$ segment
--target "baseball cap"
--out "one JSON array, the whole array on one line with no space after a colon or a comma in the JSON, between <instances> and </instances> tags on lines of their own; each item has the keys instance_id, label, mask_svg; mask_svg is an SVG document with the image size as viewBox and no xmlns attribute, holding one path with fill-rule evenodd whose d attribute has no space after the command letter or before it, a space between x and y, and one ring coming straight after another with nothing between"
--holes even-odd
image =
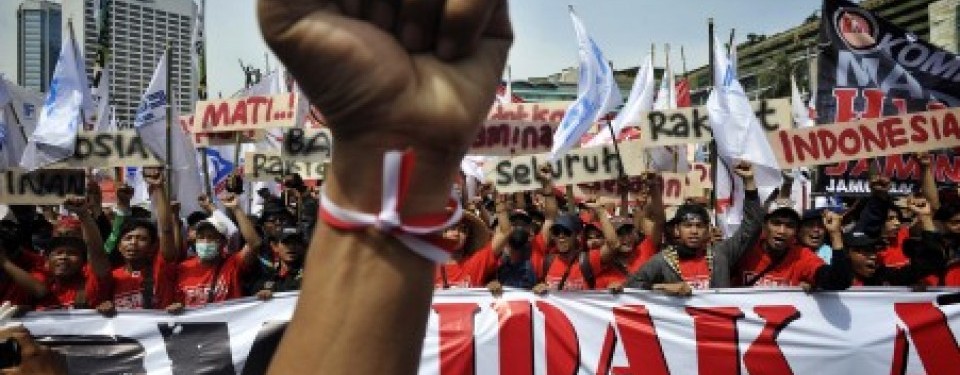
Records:
<instances>
[{"instance_id":1,"label":"baseball cap","mask_svg":"<svg viewBox=\"0 0 960 375\"><path fill-rule=\"evenodd\" d=\"M583 227L582 222L578 216L573 214L564 214L559 216L555 219L554 223L551 229L559 227L571 232L572 233L578 233L582 231Z\"/></svg>"},{"instance_id":2,"label":"baseball cap","mask_svg":"<svg viewBox=\"0 0 960 375\"><path fill-rule=\"evenodd\" d=\"M212 216L208 218L197 223L196 230L197 232L201 232L205 229L211 229L218 233L225 238L228 237L228 230L226 225Z\"/></svg>"},{"instance_id":3,"label":"baseball cap","mask_svg":"<svg viewBox=\"0 0 960 375\"><path fill-rule=\"evenodd\" d=\"M284 243L288 243L298 241L303 243L307 242L299 228L295 227L285 227L281 228L279 236L279 242Z\"/></svg>"},{"instance_id":4,"label":"baseball cap","mask_svg":"<svg viewBox=\"0 0 960 375\"><path fill-rule=\"evenodd\" d=\"M844 233L842 238L843 240L843 246L848 249L871 249L875 247L877 243L877 239L872 237L861 231L853 231L855 232Z\"/></svg>"}]
</instances>

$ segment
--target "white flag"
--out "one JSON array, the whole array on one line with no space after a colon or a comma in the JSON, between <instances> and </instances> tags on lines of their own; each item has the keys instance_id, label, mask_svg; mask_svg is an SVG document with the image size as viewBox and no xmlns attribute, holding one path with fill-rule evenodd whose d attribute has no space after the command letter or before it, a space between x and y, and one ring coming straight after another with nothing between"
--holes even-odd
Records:
<instances>
[{"instance_id":1,"label":"white flag","mask_svg":"<svg viewBox=\"0 0 960 375\"><path fill-rule=\"evenodd\" d=\"M141 100L134 123L135 128L147 147L160 159L166 161L172 171L172 197L180 201L183 213L189 213L200 209L196 198L203 190L202 176L199 171L197 153L178 121L171 127L170 136L170 150L171 160L167 161L167 122L177 118L176 112L171 120L167 118L167 107L172 98L168 99L169 91L166 84L167 67L166 63L167 51L161 57L150 83Z\"/></svg>"},{"instance_id":2,"label":"white flag","mask_svg":"<svg viewBox=\"0 0 960 375\"><path fill-rule=\"evenodd\" d=\"M726 55L717 48L713 51L715 58L714 78L716 83L708 99L709 123L713 130L718 156L731 169L739 159L753 163L756 182L761 192L761 199L765 199L768 192L782 185L782 176L777 160L766 138L764 130L756 117L745 93L737 78L736 67ZM728 225L738 225L742 218L743 187L739 182L739 178L731 174L731 178L717 177L718 211L725 212ZM730 182L735 184L731 189Z\"/></svg>"},{"instance_id":3,"label":"white flag","mask_svg":"<svg viewBox=\"0 0 960 375\"><path fill-rule=\"evenodd\" d=\"M70 38L64 38L55 70L51 80L49 92L40 115L40 120L30 139L20 163L25 170L32 171L70 157L74 154L77 134L85 118L92 118L95 108L90 94L83 57L77 55L79 48L75 46Z\"/></svg>"},{"instance_id":4,"label":"white flag","mask_svg":"<svg viewBox=\"0 0 960 375\"><path fill-rule=\"evenodd\" d=\"M94 131L103 132L110 131L111 110L109 94L110 88L110 69L108 62L108 66L104 67L101 73L99 85L93 91L93 98L95 106L95 115L93 127Z\"/></svg>"},{"instance_id":5,"label":"white flag","mask_svg":"<svg viewBox=\"0 0 960 375\"><path fill-rule=\"evenodd\" d=\"M809 109L803 100L800 93L794 76L791 74L791 102L794 122L797 127L808 127L814 125L809 115Z\"/></svg>"},{"instance_id":6,"label":"white flag","mask_svg":"<svg viewBox=\"0 0 960 375\"><path fill-rule=\"evenodd\" d=\"M649 163L649 168L655 171L666 172L687 173L689 170L689 163L687 160L686 146L659 146L650 148L647 151ZM675 79L671 68L669 64L669 55L667 61L657 94L656 100L653 104L653 109L660 111L673 110L678 108Z\"/></svg>"},{"instance_id":7,"label":"white flag","mask_svg":"<svg viewBox=\"0 0 960 375\"><path fill-rule=\"evenodd\" d=\"M558 157L580 143L581 137L588 131L590 127L604 115L616 109L622 102L622 97L614 79L612 69L597 45L587 33L582 23L571 8L570 14L578 38L580 63L578 86L578 97L569 108L557 129L554 135L551 159Z\"/></svg>"},{"instance_id":8,"label":"white flag","mask_svg":"<svg viewBox=\"0 0 960 375\"><path fill-rule=\"evenodd\" d=\"M619 136L620 132L630 123L635 123L641 120L640 115L653 109L654 93L655 84L654 79L653 58L652 54L649 54L639 69L632 88L631 93L625 105L612 122L614 133ZM612 137L609 131L601 131L586 144L585 147L597 146L603 144L607 144L612 141Z\"/></svg>"}]
</instances>

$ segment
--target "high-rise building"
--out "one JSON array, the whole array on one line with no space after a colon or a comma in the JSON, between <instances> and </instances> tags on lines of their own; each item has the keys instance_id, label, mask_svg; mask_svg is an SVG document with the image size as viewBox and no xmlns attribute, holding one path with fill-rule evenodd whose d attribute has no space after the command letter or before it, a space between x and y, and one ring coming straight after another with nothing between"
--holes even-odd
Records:
<instances>
[{"instance_id":1,"label":"high-rise building","mask_svg":"<svg viewBox=\"0 0 960 375\"><path fill-rule=\"evenodd\" d=\"M182 115L192 111L192 97L194 90L189 44L194 20L197 12L195 3L191 0L110 0L109 4L110 48L108 63L110 70L110 101L116 109L116 115L120 126L131 126L144 91L149 84L158 62L168 44L171 48L171 67L170 88L171 98ZM83 46L88 72L92 74L97 49L98 29L97 15L101 0L63 0L64 28L69 19L73 19L76 36Z\"/></svg>"},{"instance_id":2,"label":"high-rise building","mask_svg":"<svg viewBox=\"0 0 960 375\"><path fill-rule=\"evenodd\" d=\"M18 28L17 43L18 85L41 92L46 92L58 58L61 45L61 5L50 1L40 0L24 0L19 7L17 12Z\"/></svg>"}]
</instances>

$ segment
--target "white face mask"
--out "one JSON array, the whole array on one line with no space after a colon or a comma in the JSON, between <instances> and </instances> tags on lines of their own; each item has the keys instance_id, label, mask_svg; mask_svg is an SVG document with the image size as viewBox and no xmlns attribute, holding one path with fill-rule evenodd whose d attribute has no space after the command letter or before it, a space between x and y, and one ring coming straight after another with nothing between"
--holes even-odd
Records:
<instances>
[{"instance_id":1,"label":"white face mask","mask_svg":"<svg viewBox=\"0 0 960 375\"><path fill-rule=\"evenodd\" d=\"M215 258L218 254L219 247L217 242L195 242L195 250L198 257L202 260L211 260Z\"/></svg>"}]
</instances>

